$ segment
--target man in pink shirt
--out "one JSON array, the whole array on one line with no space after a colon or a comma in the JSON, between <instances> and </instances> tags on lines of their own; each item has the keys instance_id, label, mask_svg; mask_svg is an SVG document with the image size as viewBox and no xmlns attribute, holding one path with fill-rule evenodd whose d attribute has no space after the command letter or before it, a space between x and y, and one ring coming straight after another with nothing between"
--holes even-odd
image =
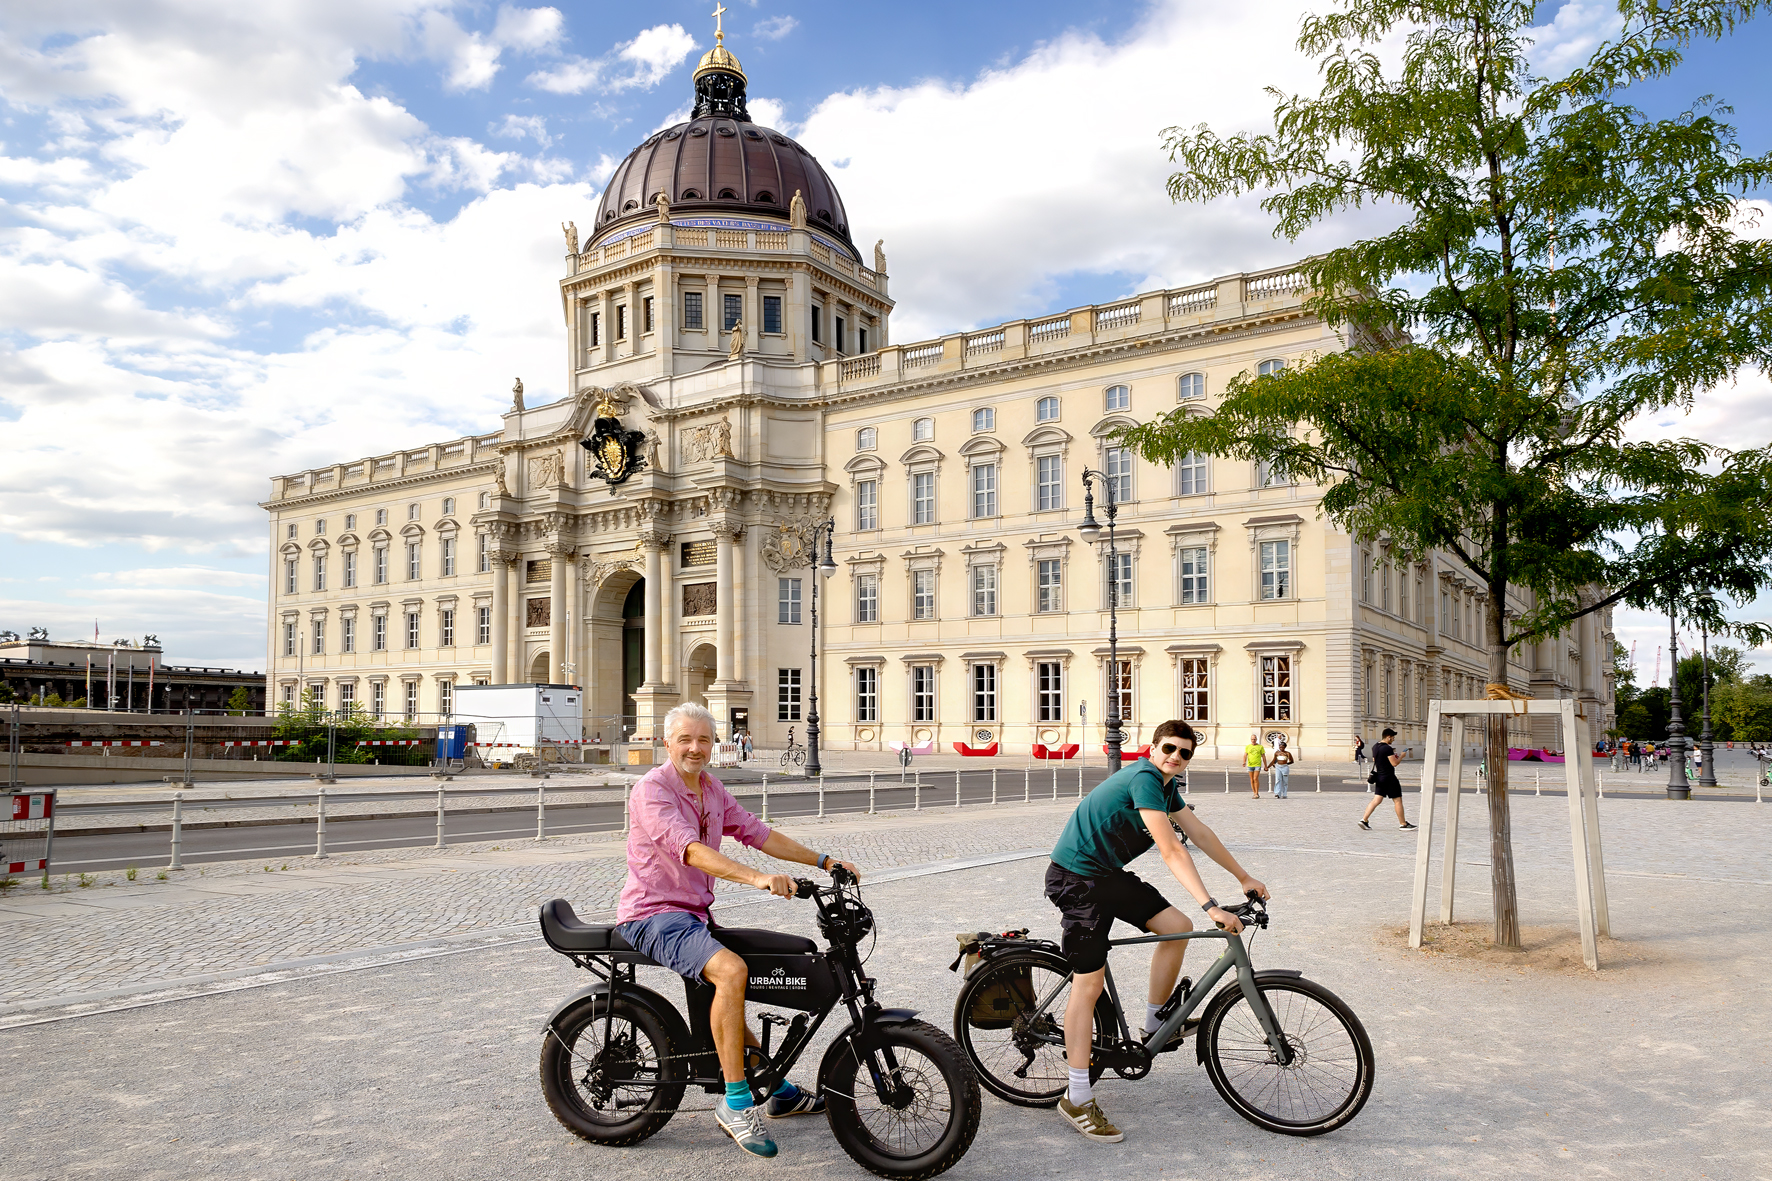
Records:
<instances>
[{"instance_id":1,"label":"man in pink shirt","mask_svg":"<svg viewBox=\"0 0 1772 1181\"><path fill-rule=\"evenodd\" d=\"M778 859L825 869L840 864L860 878L854 866L814 851L766 825L741 807L719 781L705 771L715 740L713 715L699 705L685 704L672 709L664 719L669 762L642 777L631 792L627 880L618 903L618 932L636 950L689 979L702 979L715 987L709 1022L728 1095L715 1111L717 1122L749 1154L772 1158L778 1149L765 1132L743 1071L744 1046L759 1044L743 1020L747 969L742 957L720 944L709 931L714 878L741 883L787 898L794 894L793 878L785 874L768 875L720 854L721 838L731 836ZM769 1118L824 1113L824 1099L786 1082L765 1104Z\"/></svg>"}]
</instances>

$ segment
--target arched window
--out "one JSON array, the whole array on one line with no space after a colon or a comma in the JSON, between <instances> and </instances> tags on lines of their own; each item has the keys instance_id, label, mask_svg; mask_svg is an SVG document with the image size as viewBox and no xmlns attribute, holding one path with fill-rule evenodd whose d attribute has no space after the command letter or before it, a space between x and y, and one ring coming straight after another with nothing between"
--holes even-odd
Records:
<instances>
[{"instance_id":1,"label":"arched window","mask_svg":"<svg viewBox=\"0 0 1772 1181\"><path fill-rule=\"evenodd\" d=\"M1055 396L1046 396L1038 400L1036 413L1038 422L1044 422L1057 421L1060 416L1060 399Z\"/></svg>"},{"instance_id":2,"label":"arched window","mask_svg":"<svg viewBox=\"0 0 1772 1181\"><path fill-rule=\"evenodd\" d=\"M775 203L775 198L769 191L760 191L756 196L756 201L760 203Z\"/></svg>"},{"instance_id":3,"label":"arched window","mask_svg":"<svg viewBox=\"0 0 1772 1181\"><path fill-rule=\"evenodd\" d=\"M918 418L913 424L913 441L919 442L932 441L934 437L934 423L932 418Z\"/></svg>"},{"instance_id":4,"label":"arched window","mask_svg":"<svg viewBox=\"0 0 1772 1181\"><path fill-rule=\"evenodd\" d=\"M1205 382L1203 374L1195 372L1181 375L1178 380L1178 400L1184 401L1205 397Z\"/></svg>"},{"instance_id":5,"label":"arched window","mask_svg":"<svg viewBox=\"0 0 1772 1181\"><path fill-rule=\"evenodd\" d=\"M1268 359L1259 363L1257 367L1257 376L1266 376L1276 374L1285 369L1287 363L1282 359Z\"/></svg>"},{"instance_id":6,"label":"arched window","mask_svg":"<svg viewBox=\"0 0 1772 1181\"><path fill-rule=\"evenodd\" d=\"M982 432L995 431L995 413L993 408L986 407L973 410L972 418L972 432Z\"/></svg>"},{"instance_id":7,"label":"arched window","mask_svg":"<svg viewBox=\"0 0 1772 1181\"><path fill-rule=\"evenodd\" d=\"M1104 409L1109 412L1130 410L1130 387L1122 384L1116 384L1106 388L1104 395Z\"/></svg>"},{"instance_id":8,"label":"arched window","mask_svg":"<svg viewBox=\"0 0 1772 1181\"><path fill-rule=\"evenodd\" d=\"M700 195L698 191L694 189L687 189L683 191L680 199L685 200L696 200L700 199Z\"/></svg>"},{"instance_id":9,"label":"arched window","mask_svg":"<svg viewBox=\"0 0 1772 1181\"><path fill-rule=\"evenodd\" d=\"M729 188L719 190L719 199L732 200L737 198L737 193L733 190Z\"/></svg>"},{"instance_id":10,"label":"arched window","mask_svg":"<svg viewBox=\"0 0 1772 1181\"><path fill-rule=\"evenodd\" d=\"M869 451L877 449L877 427L866 427L858 430L856 438L856 451Z\"/></svg>"}]
</instances>

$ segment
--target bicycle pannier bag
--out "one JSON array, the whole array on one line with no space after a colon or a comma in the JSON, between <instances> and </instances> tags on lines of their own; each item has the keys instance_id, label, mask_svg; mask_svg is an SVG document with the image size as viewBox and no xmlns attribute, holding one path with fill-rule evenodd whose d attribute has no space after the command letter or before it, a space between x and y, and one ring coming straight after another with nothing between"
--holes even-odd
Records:
<instances>
[{"instance_id":1,"label":"bicycle pannier bag","mask_svg":"<svg viewBox=\"0 0 1772 1181\"><path fill-rule=\"evenodd\" d=\"M1019 1013L1038 1004L1031 978L1030 968L1025 964L995 971L989 985L979 991L968 1012L968 1022L974 1028L988 1030L1008 1028Z\"/></svg>"}]
</instances>

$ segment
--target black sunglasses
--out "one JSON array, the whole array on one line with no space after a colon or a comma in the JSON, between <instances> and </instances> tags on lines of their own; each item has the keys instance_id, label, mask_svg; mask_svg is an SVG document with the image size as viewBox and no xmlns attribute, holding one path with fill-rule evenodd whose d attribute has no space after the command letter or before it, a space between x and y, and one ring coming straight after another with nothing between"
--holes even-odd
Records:
<instances>
[{"instance_id":1,"label":"black sunglasses","mask_svg":"<svg viewBox=\"0 0 1772 1181\"><path fill-rule=\"evenodd\" d=\"M1183 748L1177 743L1166 743L1160 745L1158 749L1161 754L1167 756L1172 756L1178 753L1184 761L1191 759L1194 753L1193 748Z\"/></svg>"}]
</instances>

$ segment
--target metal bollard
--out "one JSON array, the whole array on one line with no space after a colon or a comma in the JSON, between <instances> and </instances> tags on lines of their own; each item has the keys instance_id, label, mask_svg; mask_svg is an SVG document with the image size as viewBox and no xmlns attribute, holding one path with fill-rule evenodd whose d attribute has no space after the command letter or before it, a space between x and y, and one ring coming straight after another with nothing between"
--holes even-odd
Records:
<instances>
[{"instance_id":1,"label":"metal bollard","mask_svg":"<svg viewBox=\"0 0 1772 1181\"><path fill-rule=\"evenodd\" d=\"M764 772L762 779L762 803L760 819L766 823L769 821L768 802L769 802L767 772Z\"/></svg>"},{"instance_id":2,"label":"metal bollard","mask_svg":"<svg viewBox=\"0 0 1772 1181\"><path fill-rule=\"evenodd\" d=\"M1315 772L1316 780L1316 791L1319 795L1322 791L1322 769L1320 763Z\"/></svg>"},{"instance_id":3,"label":"metal bollard","mask_svg":"<svg viewBox=\"0 0 1772 1181\"><path fill-rule=\"evenodd\" d=\"M1596 788L1597 794L1597 798L1603 799L1603 791L1604 787L1603 778L1603 773L1597 773Z\"/></svg>"},{"instance_id":4,"label":"metal bollard","mask_svg":"<svg viewBox=\"0 0 1772 1181\"><path fill-rule=\"evenodd\" d=\"M868 790L869 791L868 808L868 814L875 814L876 792L875 772L870 770Z\"/></svg>"},{"instance_id":5,"label":"metal bollard","mask_svg":"<svg viewBox=\"0 0 1772 1181\"><path fill-rule=\"evenodd\" d=\"M1084 790L1084 779L1083 766L1079 763L1078 772L1078 777L1077 794L1079 799L1082 798Z\"/></svg>"},{"instance_id":6,"label":"metal bollard","mask_svg":"<svg viewBox=\"0 0 1772 1181\"><path fill-rule=\"evenodd\" d=\"M537 806L537 816L536 839L541 840L546 839L545 822L545 785L538 785Z\"/></svg>"},{"instance_id":7,"label":"metal bollard","mask_svg":"<svg viewBox=\"0 0 1772 1181\"><path fill-rule=\"evenodd\" d=\"M1535 797L1541 796L1541 774L1538 770L1534 772L1535 790Z\"/></svg>"},{"instance_id":8,"label":"metal bollard","mask_svg":"<svg viewBox=\"0 0 1772 1181\"><path fill-rule=\"evenodd\" d=\"M1058 781L1059 773L1056 764L1052 769L1052 800L1056 801L1058 797Z\"/></svg>"},{"instance_id":9,"label":"metal bollard","mask_svg":"<svg viewBox=\"0 0 1772 1181\"><path fill-rule=\"evenodd\" d=\"M439 787L437 795L436 848L446 848L445 799L445 789Z\"/></svg>"},{"instance_id":10,"label":"metal bollard","mask_svg":"<svg viewBox=\"0 0 1772 1181\"><path fill-rule=\"evenodd\" d=\"M920 810L920 771L914 775L913 791L914 795L913 810L916 811Z\"/></svg>"},{"instance_id":11,"label":"metal bollard","mask_svg":"<svg viewBox=\"0 0 1772 1181\"><path fill-rule=\"evenodd\" d=\"M992 790L991 801L992 805L996 805L998 801L998 772L996 768L992 769Z\"/></svg>"},{"instance_id":12,"label":"metal bollard","mask_svg":"<svg viewBox=\"0 0 1772 1181\"><path fill-rule=\"evenodd\" d=\"M821 770L818 782L818 818L825 818L825 780L823 771Z\"/></svg>"},{"instance_id":13,"label":"metal bollard","mask_svg":"<svg viewBox=\"0 0 1772 1181\"><path fill-rule=\"evenodd\" d=\"M625 836L629 833L630 821L631 791L623 794L623 807L622 824L620 835Z\"/></svg>"},{"instance_id":14,"label":"metal bollard","mask_svg":"<svg viewBox=\"0 0 1772 1181\"><path fill-rule=\"evenodd\" d=\"M961 774L960 770L956 769L955 774L955 805L956 809L960 808L962 803L961 796Z\"/></svg>"},{"instance_id":15,"label":"metal bollard","mask_svg":"<svg viewBox=\"0 0 1772 1181\"><path fill-rule=\"evenodd\" d=\"M317 790L316 813L316 850L314 855L316 859L325 859L329 857L325 847L326 829L326 789L320 786Z\"/></svg>"},{"instance_id":16,"label":"metal bollard","mask_svg":"<svg viewBox=\"0 0 1772 1181\"><path fill-rule=\"evenodd\" d=\"M174 791L173 796L173 808L169 870L183 870L182 857L182 791Z\"/></svg>"},{"instance_id":17,"label":"metal bollard","mask_svg":"<svg viewBox=\"0 0 1772 1181\"><path fill-rule=\"evenodd\" d=\"M1230 773L1228 767L1224 771L1224 793L1229 795L1230 789Z\"/></svg>"},{"instance_id":18,"label":"metal bollard","mask_svg":"<svg viewBox=\"0 0 1772 1181\"><path fill-rule=\"evenodd\" d=\"M1031 796L1031 766L1024 768L1024 796L1023 803L1029 803Z\"/></svg>"}]
</instances>

